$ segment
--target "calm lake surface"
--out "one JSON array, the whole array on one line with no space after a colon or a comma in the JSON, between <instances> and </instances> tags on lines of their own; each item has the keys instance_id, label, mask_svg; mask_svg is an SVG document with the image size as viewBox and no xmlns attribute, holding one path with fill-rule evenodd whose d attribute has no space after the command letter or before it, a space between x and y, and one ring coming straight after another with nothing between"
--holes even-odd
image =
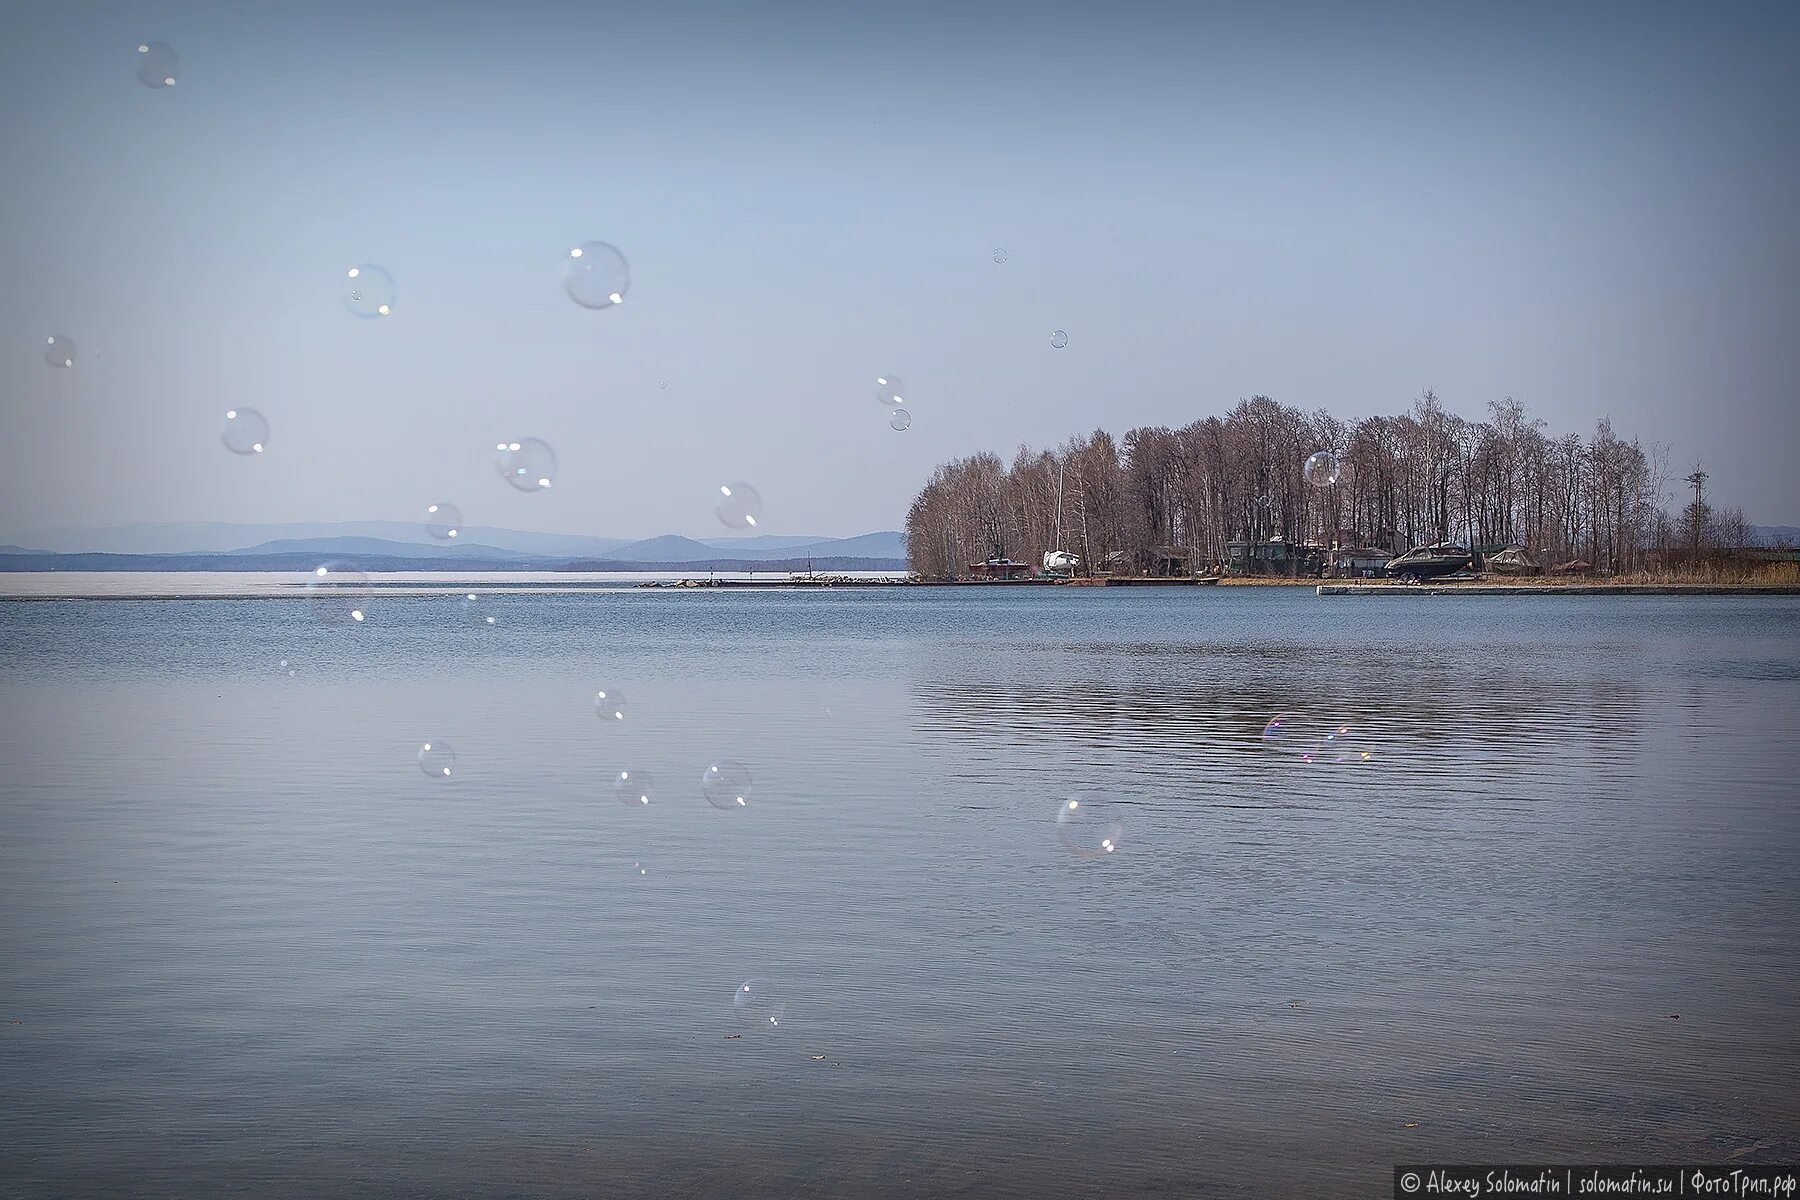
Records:
<instances>
[{"instance_id":1,"label":"calm lake surface","mask_svg":"<svg viewBox=\"0 0 1800 1200\"><path fill-rule=\"evenodd\" d=\"M960 589L491 597L492 627L448 598L375 597L362 625L329 625L292 600L0 603L0 1187L7 1196L1386 1196L1395 1161L1792 1161L1800 1157L1800 599L1779 597L1318 599L1305 589ZM702 770L724 758L754 772L746 808L721 812L702 797ZM778 1026L744 1021L733 995L754 977L784 1002ZM650 805L620 804L612 783L621 769L655 777ZM422 741L455 746L452 777L428 779L416 762ZM1086 825L1057 825L1071 798L1117 841L1099 852ZM596 719L591 699L602 685L628 697L625 721Z\"/></svg>"}]
</instances>

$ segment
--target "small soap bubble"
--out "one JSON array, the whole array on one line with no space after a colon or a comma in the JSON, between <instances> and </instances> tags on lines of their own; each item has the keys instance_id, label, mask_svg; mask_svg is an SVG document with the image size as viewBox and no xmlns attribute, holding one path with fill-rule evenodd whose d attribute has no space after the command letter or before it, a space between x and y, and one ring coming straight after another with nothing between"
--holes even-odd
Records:
<instances>
[{"instance_id":1,"label":"small soap bubble","mask_svg":"<svg viewBox=\"0 0 1800 1200\"><path fill-rule=\"evenodd\" d=\"M1065 799L1062 803L1056 817L1058 837L1065 850L1075 857L1084 860L1103 859L1115 853L1122 841L1124 830L1123 822L1112 813L1113 806L1105 800L1089 797Z\"/></svg>"},{"instance_id":2,"label":"small soap bubble","mask_svg":"<svg viewBox=\"0 0 1800 1200\"><path fill-rule=\"evenodd\" d=\"M597 310L619 305L630 287L629 270L625 258L616 247L602 241L588 241L571 248L568 253L564 279L565 290L572 300L585 308Z\"/></svg>"},{"instance_id":3,"label":"small soap bubble","mask_svg":"<svg viewBox=\"0 0 1800 1200\"><path fill-rule=\"evenodd\" d=\"M880 404L890 407L898 407L905 403L905 385L898 376L881 376L876 379L877 386L875 396Z\"/></svg>"},{"instance_id":4,"label":"small soap bubble","mask_svg":"<svg viewBox=\"0 0 1800 1200\"><path fill-rule=\"evenodd\" d=\"M597 717L608 723L618 723L624 721L628 703L623 693L614 688L602 688L597 691L594 700L594 710Z\"/></svg>"},{"instance_id":5,"label":"small soap bubble","mask_svg":"<svg viewBox=\"0 0 1800 1200\"><path fill-rule=\"evenodd\" d=\"M1302 756L1305 762L1353 765L1371 762L1374 757L1373 739L1363 730L1346 721L1332 727L1318 739L1314 747Z\"/></svg>"},{"instance_id":6,"label":"small soap bubble","mask_svg":"<svg viewBox=\"0 0 1800 1200\"><path fill-rule=\"evenodd\" d=\"M1308 484L1316 488L1328 488L1338 483L1342 475L1342 467L1337 457L1330 452L1321 450L1309 456L1303 466L1303 476Z\"/></svg>"},{"instance_id":7,"label":"small soap bubble","mask_svg":"<svg viewBox=\"0 0 1800 1200\"><path fill-rule=\"evenodd\" d=\"M466 592L457 602L462 623L480 628L491 628L497 624L497 619L491 610L486 597L475 592Z\"/></svg>"},{"instance_id":8,"label":"small soap bubble","mask_svg":"<svg viewBox=\"0 0 1800 1200\"><path fill-rule=\"evenodd\" d=\"M1282 755L1301 755L1307 753L1316 743L1321 731L1318 720L1301 715L1281 713L1270 718L1261 732L1261 743L1264 750Z\"/></svg>"},{"instance_id":9,"label":"small soap bubble","mask_svg":"<svg viewBox=\"0 0 1800 1200\"><path fill-rule=\"evenodd\" d=\"M743 764L732 760L721 760L710 765L703 773L702 782L704 795L708 803L717 809L735 811L747 807L752 783L751 773Z\"/></svg>"},{"instance_id":10,"label":"small soap bubble","mask_svg":"<svg viewBox=\"0 0 1800 1200\"><path fill-rule=\"evenodd\" d=\"M888 423L890 428L896 431L906 431L911 427L913 420L910 410L898 409L891 414Z\"/></svg>"},{"instance_id":11,"label":"small soap bubble","mask_svg":"<svg viewBox=\"0 0 1800 1200\"><path fill-rule=\"evenodd\" d=\"M418 755L418 761L421 772L429 778L441 780L450 777L457 756L449 743L436 739L423 743Z\"/></svg>"},{"instance_id":12,"label":"small soap bubble","mask_svg":"<svg viewBox=\"0 0 1800 1200\"><path fill-rule=\"evenodd\" d=\"M525 492L536 492L551 489L556 476L557 466L555 453L549 444L541 439L528 437L516 440L496 443L494 463L497 471L512 487Z\"/></svg>"},{"instance_id":13,"label":"small soap bubble","mask_svg":"<svg viewBox=\"0 0 1800 1200\"><path fill-rule=\"evenodd\" d=\"M632 874L637 877L647 877L647 870L640 860L633 860L630 865Z\"/></svg>"},{"instance_id":14,"label":"small soap bubble","mask_svg":"<svg viewBox=\"0 0 1800 1200\"><path fill-rule=\"evenodd\" d=\"M1065 331L1058 329L1051 334L1050 343L1053 348L1061 349L1066 347L1068 343L1068 336Z\"/></svg>"},{"instance_id":15,"label":"small soap bubble","mask_svg":"<svg viewBox=\"0 0 1800 1200\"><path fill-rule=\"evenodd\" d=\"M770 982L760 978L751 978L740 984L734 993L733 1008L736 1018L749 1028L767 1030L778 1028L785 1016L785 1002Z\"/></svg>"},{"instance_id":16,"label":"small soap bubble","mask_svg":"<svg viewBox=\"0 0 1800 1200\"><path fill-rule=\"evenodd\" d=\"M163 42L141 42L136 45L136 76L144 86L154 89L162 89L174 86L179 76L179 57L173 48Z\"/></svg>"},{"instance_id":17,"label":"small soap bubble","mask_svg":"<svg viewBox=\"0 0 1800 1200\"><path fill-rule=\"evenodd\" d=\"M997 264L1005 263L1008 259L1008 255L1006 250L1002 248L996 248L993 252L993 261Z\"/></svg>"},{"instance_id":18,"label":"small soap bubble","mask_svg":"<svg viewBox=\"0 0 1800 1200\"><path fill-rule=\"evenodd\" d=\"M432 539L442 541L456 541L461 535L462 516L459 507L446 502L429 505L426 510L425 530Z\"/></svg>"},{"instance_id":19,"label":"small soap bubble","mask_svg":"<svg viewBox=\"0 0 1800 1200\"><path fill-rule=\"evenodd\" d=\"M226 411L221 436L222 443L232 453L246 456L264 453L269 436L269 427L266 419L258 410L247 408L234 408Z\"/></svg>"},{"instance_id":20,"label":"small soap bubble","mask_svg":"<svg viewBox=\"0 0 1800 1200\"><path fill-rule=\"evenodd\" d=\"M763 500L758 491L751 485L740 481L722 485L718 489L720 497L715 509L718 519L730 529L758 529L761 525L763 513Z\"/></svg>"},{"instance_id":21,"label":"small soap bubble","mask_svg":"<svg viewBox=\"0 0 1800 1200\"><path fill-rule=\"evenodd\" d=\"M335 563L328 563L316 567L306 583L306 592L314 617L327 623L341 625L362 625L366 619L371 591L367 576L361 571Z\"/></svg>"},{"instance_id":22,"label":"small soap bubble","mask_svg":"<svg viewBox=\"0 0 1800 1200\"><path fill-rule=\"evenodd\" d=\"M653 777L649 772L638 770L621 770L616 775L614 785L615 795L621 804L631 807L645 807L651 803L655 795L655 786Z\"/></svg>"},{"instance_id":23,"label":"small soap bubble","mask_svg":"<svg viewBox=\"0 0 1800 1200\"><path fill-rule=\"evenodd\" d=\"M278 671L288 677L295 677L298 669L297 664L294 660L284 658L279 661L278 667Z\"/></svg>"},{"instance_id":24,"label":"small soap bubble","mask_svg":"<svg viewBox=\"0 0 1800 1200\"><path fill-rule=\"evenodd\" d=\"M64 335L51 335L46 340L47 346L44 357L48 364L58 368L68 368L73 366L76 356L76 346L72 339Z\"/></svg>"},{"instance_id":25,"label":"small soap bubble","mask_svg":"<svg viewBox=\"0 0 1800 1200\"><path fill-rule=\"evenodd\" d=\"M394 280L386 270L376 264L362 263L348 269L343 280L345 303L351 313L359 318L374 319L391 315L395 304L396 290Z\"/></svg>"}]
</instances>

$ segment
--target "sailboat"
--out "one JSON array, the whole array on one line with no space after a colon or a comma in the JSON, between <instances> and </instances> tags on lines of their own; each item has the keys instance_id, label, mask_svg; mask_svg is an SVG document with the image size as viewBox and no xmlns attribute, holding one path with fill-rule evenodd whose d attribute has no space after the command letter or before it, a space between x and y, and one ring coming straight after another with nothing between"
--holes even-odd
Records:
<instances>
[{"instance_id":1,"label":"sailboat","mask_svg":"<svg viewBox=\"0 0 1800 1200\"><path fill-rule=\"evenodd\" d=\"M1056 548L1044 552L1042 559L1043 570L1047 573L1058 574L1072 574L1081 564L1080 556L1061 548L1062 526L1062 504L1064 463L1059 462L1055 543Z\"/></svg>"}]
</instances>

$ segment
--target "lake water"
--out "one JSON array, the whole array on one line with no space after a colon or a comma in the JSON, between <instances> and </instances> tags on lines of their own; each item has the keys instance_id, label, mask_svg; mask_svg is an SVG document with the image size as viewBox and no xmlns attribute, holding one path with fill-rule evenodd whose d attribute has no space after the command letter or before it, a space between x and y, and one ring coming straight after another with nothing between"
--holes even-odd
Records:
<instances>
[{"instance_id":1,"label":"lake water","mask_svg":"<svg viewBox=\"0 0 1800 1200\"><path fill-rule=\"evenodd\" d=\"M1318 599L1305 589L969 589L493 596L491 627L448 598L375 597L362 625L323 624L299 600L0 603L0 1096L0 1187L7 1196L1385 1196L1395 1161L1792 1161L1800 1157L1800 599L1779 597ZM746 808L721 812L702 798L702 770L724 757L754 772ZM779 1024L742 1020L733 997L752 978L780 996ZM655 776L650 805L621 805L612 783L619 769ZM458 756L449 780L419 770L419 744L448 740ZM627 695L625 721L593 715L599 686ZM1072 798L1116 844L1056 820Z\"/></svg>"}]
</instances>

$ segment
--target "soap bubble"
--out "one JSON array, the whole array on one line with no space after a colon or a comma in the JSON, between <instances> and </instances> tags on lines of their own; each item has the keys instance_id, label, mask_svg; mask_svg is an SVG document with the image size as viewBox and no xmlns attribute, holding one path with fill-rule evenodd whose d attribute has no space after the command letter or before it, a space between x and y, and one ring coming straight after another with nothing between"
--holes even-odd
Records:
<instances>
[{"instance_id":1,"label":"soap bubble","mask_svg":"<svg viewBox=\"0 0 1800 1200\"><path fill-rule=\"evenodd\" d=\"M421 772L429 778L442 779L450 777L456 758L453 748L446 742L436 739L423 743L418 755L418 761Z\"/></svg>"},{"instance_id":2,"label":"soap bubble","mask_svg":"<svg viewBox=\"0 0 1800 1200\"><path fill-rule=\"evenodd\" d=\"M227 409L221 439L225 447L234 454L251 455L263 453L269 436L269 427L266 419L258 410L247 408Z\"/></svg>"},{"instance_id":3,"label":"soap bubble","mask_svg":"<svg viewBox=\"0 0 1800 1200\"><path fill-rule=\"evenodd\" d=\"M640 860L634 860L630 863L632 874L638 877L647 877L647 870Z\"/></svg>"},{"instance_id":4,"label":"soap bubble","mask_svg":"<svg viewBox=\"0 0 1800 1200\"><path fill-rule=\"evenodd\" d=\"M369 580L363 572L335 563L326 563L315 568L306 585L306 593L316 618L333 624L360 625L365 621L370 593Z\"/></svg>"},{"instance_id":5,"label":"soap bubble","mask_svg":"<svg viewBox=\"0 0 1800 1200\"><path fill-rule=\"evenodd\" d=\"M72 367L76 356L76 349L74 341L65 335L52 335L47 338L47 347L44 355L45 361L54 367L63 368Z\"/></svg>"},{"instance_id":6,"label":"soap bubble","mask_svg":"<svg viewBox=\"0 0 1800 1200\"><path fill-rule=\"evenodd\" d=\"M898 431L906 431L911 427L913 420L910 411L903 409L897 409L890 417L888 422L891 429Z\"/></svg>"},{"instance_id":7,"label":"soap bubble","mask_svg":"<svg viewBox=\"0 0 1800 1200\"><path fill-rule=\"evenodd\" d=\"M294 660L284 658L279 661L278 668L280 672L288 677L295 677L298 669L297 664Z\"/></svg>"},{"instance_id":8,"label":"soap bubble","mask_svg":"<svg viewBox=\"0 0 1800 1200\"><path fill-rule=\"evenodd\" d=\"M753 486L743 482L735 482L719 486L720 498L715 510L719 520L729 528L738 529L759 529L763 512L763 501L759 493Z\"/></svg>"},{"instance_id":9,"label":"soap bubble","mask_svg":"<svg viewBox=\"0 0 1800 1200\"><path fill-rule=\"evenodd\" d=\"M458 507L447 502L429 505L426 512L425 530L432 539L442 541L453 541L459 538L462 521L462 515Z\"/></svg>"},{"instance_id":10,"label":"soap bubble","mask_svg":"<svg viewBox=\"0 0 1800 1200\"><path fill-rule=\"evenodd\" d=\"M883 376L876 379L877 387L875 394L878 402L885 406L896 407L905 404L905 385L898 376Z\"/></svg>"},{"instance_id":11,"label":"soap bubble","mask_svg":"<svg viewBox=\"0 0 1800 1200\"><path fill-rule=\"evenodd\" d=\"M345 278L345 302L351 313L361 318L372 319L391 315L395 301L396 291L394 280L385 269L375 264L363 263L348 269Z\"/></svg>"},{"instance_id":12,"label":"soap bubble","mask_svg":"<svg viewBox=\"0 0 1800 1200\"><path fill-rule=\"evenodd\" d=\"M617 248L605 242L587 241L570 249L563 282L567 293L577 304L589 309L602 309L620 304L629 288L629 270L625 258Z\"/></svg>"},{"instance_id":13,"label":"soap bubble","mask_svg":"<svg viewBox=\"0 0 1800 1200\"><path fill-rule=\"evenodd\" d=\"M1060 329L1053 331L1050 339L1050 343L1053 348L1063 348L1067 346L1069 338L1066 332Z\"/></svg>"},{"instance_id":14,"label":"soap bubble","mask_svg":"<svg viewBox=\"0 0 1800 1200\"><path fill-rule=\"evenodd\" d=\"M140 82L153 89L162 89L176 85L179 74L179 57L174 49L162 42L144 42L137 45L136 75Z\"/></svg>"},{"instance_id":15,"label":"soap bubble","mask_svg":"<svg viewBox=\"0 0 1800 1200\"><path fill-rule=\"evenodd\" d=\"M552 487L556 475L557 465L555 453L549 444L539 438L525 438L514 441L496 443L495 468L509 484L521 491L532 492L546 490Z\"/></svg>"},{"instance_id":16,"label":"soap bubble","mask_svg":"<svg viewBox=\"0 0 1800 1200\"><path fill-rule=\"evenodd\" d=\"M477 593L466 592L458 602L459 610L463 623L481 628L488 628L497 625L497 619L490 609L485 597Z\"/></svg>"},{"instance_id":17,"label":"soap bubble","mask_svg":"<svg viewBox=\"0 0 1800 1200\"><path fill-rule=\"evenodd\" d=\"M1008 259L1008 255L1006 250L1002 248L996 248L993 252L993 261L997 264L1005 263Z\"/></svg>"},{"instance_id":18,"label":"soap bubble","mask_svg":"<svg viewBox=\"0 0 1800 1200\"><path fill-rule=\"evenodd\" d=\"M615 795L621 804L633 807L647 806L654 799L655 787L653 776L648 771L632 770L620 770L615 778L614 789Z\"/></svg>"},{"instance_id":19,"label":"soap bubble","mask_svg":"<svg viewBox=\"0 0 1800 1200\"><path fill-rule=\"evenodd\" d=\"M1302 760L1310 763L1357 764L1371 761L1374 756L1373 739L1364 731L1347 722L1333 726L1320 738L1310 751L1302 755Z\"/></svg>"},{"instance_id":20,"label":"soap bubble","mask_svg":"<svg viewBox=\"0 0 1800 1200\"><path fill-rule=\"evenodd\" d=\"M1080 859L1091 860L1108 857L1117 850L1122 840L1124 829L1122 821L1112 814L1112 806L1103 799L1066 799L1059 808L1056 820L1059 840L1069 853Z\"/></svg>"},{"instance_id":21,"label":"soap bubble","mask_svg":"<svg viewBox=\"0 0 1800 1200\"><path fill-rule=\"evenodd\" d=\"M738 1020L751 1028L769 1030L779 1026L785 1014L785 1003L773 986L766 979L752 978L739 985L733 996L733 1010Z\"/></svg>"},{"instance_id":22,"label":"soap bubble","mask_svg":"<svg viewBox=\"0 0 1800 1200\"><path fill-rule=\"evenodd\" d=\"M744 765L733 760L722 760L709 766L702 775L703 794L710 805L721 810L733 811L747 807L752 781L751 773Z\"/></svg>"},{"instance_id":23,"label":"soap bubble","mask_svg":"<svg viewBox=\"0 0 1800 1200\"><path fill-rule=\"evenodd\" d=\"M1342 474L1342 468L1336 456L1330 452L1321 450L1310 455L1305 461L1303 468L1303 476L1308 484L1317 488L1326 488L1338 483Z\"/></svg>"},{"instance_id":24,"label":"soap bubble","mask_svg":"<svg viewBox=\"0 0 1800 1200\"><path fill-rule=\"evenodd\" d=\"M1267 751L1279 754L1298 755L1307 753L1316 743L1321 731L1320 723L1315 719L1300 715L1281 713L1272 717L1265 725L1261 735L1262 746Z\"/></svg>"},{"instance_id":25,"label":"soap bubble","mask_svg":"<svg viewBox=\"0 0 1800 1200\"><path fill-rule=\"evenodd\" d=\"M594 708L597 717L608 723L623 722L628 704L624 694L613 688L602 688L595 693Z\"/></svg>"}]
</instances>

